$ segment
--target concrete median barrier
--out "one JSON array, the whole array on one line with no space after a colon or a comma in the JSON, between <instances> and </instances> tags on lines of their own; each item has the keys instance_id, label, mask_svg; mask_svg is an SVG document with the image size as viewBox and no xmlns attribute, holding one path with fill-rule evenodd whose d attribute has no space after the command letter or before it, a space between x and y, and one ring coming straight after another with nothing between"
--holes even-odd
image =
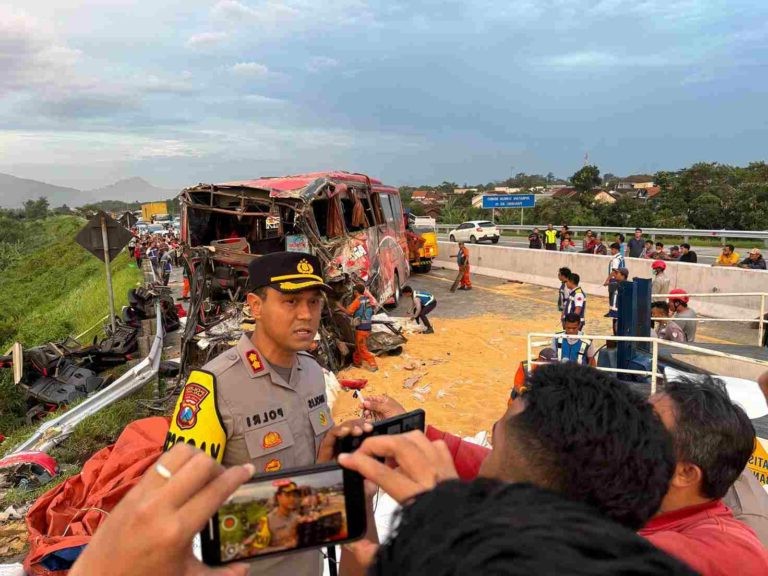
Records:
<instances>
[{"instance_id":1,"label":"concrete median barrier","mask_svg":"<svg viewBox=\"0 0 768 576\"><path fill-rule=\"evenodd\" d=\"M558 269L565 266L580 275L582 288L590 295L607 297L607 288L602 285L608 273L610 257L575 253L538 250L479 244L473 244L469 246L471 263L473 273L555 288L560 286L557 276ZM670 289L682 288L691 293L727 293L768 292L768 272L731 268L712 267L707 265L667 262L666 274L670 277ZM760 310L760 297L736 296L711 298L691 298L691 307L704 316L724 318L758 318ZM440 259L433 264L450 269L458 269L454 256L457 252L457 243L441 241L439 245ZM630 278L651 278L651 260L627 258L626 265L630 273Z\"/></svg>"}]
</instances>

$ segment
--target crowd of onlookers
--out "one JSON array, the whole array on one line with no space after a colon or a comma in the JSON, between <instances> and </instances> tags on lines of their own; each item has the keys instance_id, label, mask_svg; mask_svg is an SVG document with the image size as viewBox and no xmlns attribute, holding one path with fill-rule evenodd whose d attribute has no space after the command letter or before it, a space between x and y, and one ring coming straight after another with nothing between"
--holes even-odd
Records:
<instances>
[{"instance_id":1,"label":"crowd of onlookers","mask_svg":"<svg viewBox=\"0 0 768 576\"><path fill-rule=\"evenodd\" d=\"M163 233L140 232L137 228L131 228L132 238L128 244L127 249L135 260L137 266L141 269L145 258L149 261L157 279L161 281L164 286L168 285L171 273L174 267L179 265L181 253L181 244L179 236L175 230L169 225Z\"/></svg>"},{"instance_id":2,"label":"crowd of onlookers","mask_svg":"<svg viewBox=\"0 0 768 576\"><path fill-rule=\"evenodd\" d=\"M556 231L551 223L542 233L537 227L528 236L529 248L602 255L608 255L611 245L618 244L618 252L622 257L639 258L664 261L676 261L690 263L697 263L699 258L688 242L671 246L668 250L663 243L644 238L642 228L636 228L633 237L626 241L625 234L617 233L614 238L614 242L607 246L604 238L591 230L587 230L584 237L578 246L568 225L564 225ZM731 243L723 246L722 251L713 266L736 267L759 270L766 270L766 263L758 247L751 249L746 258L741 258Z\"/></svg>"}]
</instances>

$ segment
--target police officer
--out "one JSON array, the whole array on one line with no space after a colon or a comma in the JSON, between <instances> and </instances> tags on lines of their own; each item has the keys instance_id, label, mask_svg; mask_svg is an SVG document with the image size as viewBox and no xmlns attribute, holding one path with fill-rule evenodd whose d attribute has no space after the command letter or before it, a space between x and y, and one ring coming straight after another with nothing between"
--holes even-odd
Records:
<instances>
[{"instance_id":1,"label":"police officer","mask_svg":"<svg viewBox=\"0 0 768 576\"><path fill-rule=\"evenodd\" d=\"M319 260L310 254L281 252L266 255L252 261L249 267L249 292L246 298L256 325L251 337L243 335L236 346L216 357L202 368L191 372L177 402L166 442L166 450L179 442L193 444L227 466L251 462L259 473L315 464L319 460L331 459L327 445L346 433L334 429L322 443L334 423L326 399L323 370L307 352L318 329L324 300L321 291L331 292L331 288L324 283ZM253 563L251 573L274 575L320 575L322 558L317 550Z\"/></svg>"}]
</instances>

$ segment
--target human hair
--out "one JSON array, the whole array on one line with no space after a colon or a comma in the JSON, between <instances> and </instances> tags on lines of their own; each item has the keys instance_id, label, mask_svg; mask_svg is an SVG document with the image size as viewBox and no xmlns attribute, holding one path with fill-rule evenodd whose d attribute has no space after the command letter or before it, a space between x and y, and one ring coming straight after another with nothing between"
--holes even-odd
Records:
<instances>
[{"instance_id":1,"label":"human hair","mask_svg":"<svg viewBox=\"0 0 768 576\"><path fill-rule=\"evenodd\" d=\"M255 288L250 291L261 299L264 300L267 298L268 290L266 286L262 286L262 287Z\"/></svg>"},{"instance_id":2,"label":"human hair","mask_svg":"<svg viewBox=\"0 0 768 576\"><path fill-rule=\"evenodd\" d=\"M638 228L635 229L635 232L641 232L642 234L642 229L638 227Z\"/></svg>"},{"instance_id":3,"label":"human hair","mask_svg":"<svg viewBox=\"0 0 768 576\"><path fill-rule=\"evenodd\" d=\"M736 251L735 250L735 246L732 244L726 244L726 247L732 252Z\"/></svg>"},{"instance_id":4,"label":"human hair","mask_svg":"<svg viewBox=\"0 0 768 576\"><path fill-rule=\"evenodd\" d=\"M405 294L408 293L413 293L413 291L412 287L409 286L411 285L404 285L401 289L401 293Z\"/></svg>"},{"instance_id":5,"label":"human hair","mask_svg":"<svg viewBox=\"0 0 768 576\"><path fill-rule=\"evenodd\" d=\"M358 294L364 294L365 290L365 286L362 283L358 283L354 285L354 292Z\"/></svg>"},{"instance_id":6,"label":"human hair","mask_svg":"<svg viewBox=\"0 0 768 576\"><path fill-rule=\"evenodd\" d=\"M654 246L653 245L653 241L651 240L645 240L645 244L648 245Z\"/></svg>"},{"instance_id":7,"label":"human hair","mask_svg":"<svg viewBox=\"0 0 768 576\"><path fill-rule=\"evenodd\" d=\"M571 274L571 270L567 267L561 267L558 272L561 275L567 277Z\"/></svg>"},{"instance_id":8,"label":"human hair","mask_svg":"<svg viewBox=\"0 0 768 576\"><path fill-rule=\"evenodd\" d=\"M663 311L665 316L669 316L669 307L667 302L663 301L653 301L651 304L651 310L656 309Z\"/></svg>"},{"instance_id":9,"label":"human hair","mask_svg":"<svg viewBox=\"0 0 768 576\"><path fill-rule=\"evenodd\" d=\"M567 498L592 505L610 518L632 529L639 529L657 511L666 492L674 469L675 459L670 435L648 401L638 392L605 373L590 367L570 362L541 366L529 375L526 382L525 409L506 420L506 442L521 459L520 467L526 470L527 479L540 486L562 494Z\"/></svg>"},{"instance_id":10,"label":"human hair","mask_svg":"<svg viewBox=\"0 0 768 576\"><path fill-rule=\"evenodd\" d=\"M580 281L580 277L578 273L571 272L569 276L568 277L571 282L578 286Z\"/></svg>"},{"instance_id":11,"label":"human hair","mask_svg":"<svg viewBox=\"0 0 768 576\"><path fill-rule=\"evenodd\" d=\"M691 247L689 243L682 243L681 242L680 247L683 248L690 250Z\"/></svg>"},{"instance_id":12,"label":"human hair","mask_svg":"<svg viewBox=\"0 0 768 576\"><path fill-rule=\"evenodd\" d=\"M394 574L402 576L453 576L461 574L503 574L511 576L526 576L532 574L567 574L575 576L611 576L618 574L680 576L692 576L695 572L632 531L616 524L582 503L569 501L557 495L528 484L511 484L479 477L471 482L447 481L418 496L399 512L396 527L388 540L380 546L368 571L368 576L384 576Z\"/></svg>"},{"instance_id":13,"label":"human hair","mask_svg":"<svg viewBox=\"0 0 768 576\"><path fill-rule=\"evenodd\" d=\"M625 237L623 233L617 233L616 236L620 241L620 242L624 242L625 241Z\"/></svg>"},{"instance_id":14,"label":"human hair","mask_svg":"<svg viewBox=\"0 0 768 576\"><path fill-rule=\"evenodd\" d=\"M754 427L743 409L731 401L723 382L712 377L703 375L695 377L675 376L674 380L667 380L661 393L669 398L674 406L674 425L671 431L678 460L698 466L702 473L701 493L707 498L716 499L722 498L744 469L754 449L755 437Z\"/></svg>"},{"instance_id":15,"label":"human hair","mask_svg":"<svg viewBox=\"0 0 768 576\"><path fill-rule=\"evenodd\" d=\"M620 250L620 244L615 242L610 245L610 247L611 249Z\"/></svg>"},{"instance_id":16,"label":"human hair","mask_svg":"<svg viewBox=\"0 0 768 576\"><path fill-rule=\"evenodd\" d=\"M567 314L566 314L564 318L564 323L581 323L581 317L577 314L572 312Z\"/></svg>"},{"instance_id":17,"label":"human hair","mask_svg":"<svg viewBox=\"0 0 768 576\"><path fill-rule=\"evenodd\" d=\"M662 242L656 242L655 246L658 247L662 247L663 249L664 245Z\"/></svg>"}]
</instances>

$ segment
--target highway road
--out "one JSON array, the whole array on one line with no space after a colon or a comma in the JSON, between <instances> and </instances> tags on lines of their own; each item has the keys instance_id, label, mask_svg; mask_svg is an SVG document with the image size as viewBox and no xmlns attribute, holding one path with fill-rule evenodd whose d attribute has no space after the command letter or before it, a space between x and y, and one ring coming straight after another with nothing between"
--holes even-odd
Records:
<instances>
[{"instance_id":1,"label":"highway road","mask_svg":"<svg viewBox=\"0 0 768 576\"><path fill-rule=\"evenodd\" d=\"M720 253L722 248L709 246L705 247L701 246L692 246L692 250L697 254L699 263L706 264L712 264ZM507 236L502 236L499 241L499 245L522 248L528 248L528 243L527 239L521 237ZM448 241L448 233L440 233L438 236L439 240ZM736 251L743 257L746 257L747 249L737 249ZM576 239L577 246L580 245L581 239ZM669 246L665 246L667 249Z\"/></svg>"}]
</instances>

